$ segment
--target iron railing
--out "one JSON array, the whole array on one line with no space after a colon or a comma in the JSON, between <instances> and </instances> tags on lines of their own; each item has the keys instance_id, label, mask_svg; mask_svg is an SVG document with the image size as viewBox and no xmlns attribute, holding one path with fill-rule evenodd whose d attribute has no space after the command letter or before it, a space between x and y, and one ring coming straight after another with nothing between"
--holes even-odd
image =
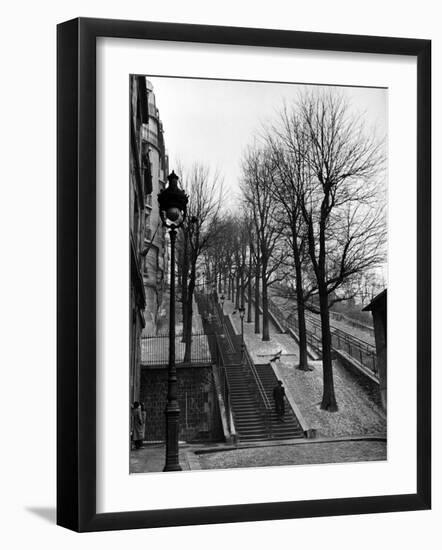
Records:
<instances>
[{"instance_id":1,"label":"iron railing","mask_svg":"<svg viewBox=\"0 0 442 550\"><path fill-rule=\"evenodd\" d=\"M225 408L228 428L229 433L234 436L237 434L234 426L232 408L230 398L230 386L225 367L225 362L222 351L222 347L219 340L219 335L216 335L214 339L216 350L216 359L214 363L214 367L218 375L218 377L221 387L221 393Z\"/></svg>"},{"instance_id":2,"label":"iron railing","mask_svg":"<svg viewBox=\"0 0 442 550\"><path fill-rule=\"evenodd\" d=\"M241 335L237 335L233 328L230 318L224 315L224 323L225 333L232 341L237 352L240 350L241 364L245 371L246 376L248 376L254 391L256 401L263 414L265 421L269 437L272 438L272 424L271 419L272 407L255 366L254 362L250 356L246 346L242 344L242 339Z\"/></svg>"},{"instance_id":3,"label":"iron railing","mask_svg":"<svg viewBox=\"0 0 442 550\"><path fill-rule=\"evenodd\" d=\"M338 351L342 351L346 353L370 371L376 376L378 376L376 360L376 350L374 346L355 336L335 327L331 326L330 330L332 343L332 348ZM319 319L314 318L312 314L307 313L306 318L307 330L314 334L318 341L321 341L321 324Z\"/></svg>"},{"instance_id":4,"label":"iron railing","mask_svg":"<svg viewBox=\"0 0 442 550\"><path fill-rule=\"evenodd\" d=\"M248 368L256 385L259 394L265 410L268 423L268 427L271 435L271 425L272 427L271 418L272 406L269 400L266 392L259 375L257 371L254 363L246 347L244 347L244 353L243 362Z\"/></svg>"},{"instance_id":5,"label":"iron railing","mask_svg":"<svg viewBox=\"0 0 442 550\"><path fill-rule=\"evenodd\" d=\"M169 333L145 335L141 337L141 363L144 365L164 365L168 364L169 358ZM190 364L212 364L212 359L209 342L213 335L200 332L192 334L191 355ZM183 363L186 345L182 333L176 335L175 342L175 347L176 363Z\"/></svg>"},{"instance_id":6,"label":"iron railing","mask_svg":"<svg viewBox=\"0 0 442 550\"><path fill-rule=\"evenodd\" d=\"M376 351L375 346L353 335L335 327L331 326L330 330L332 342L332 348L337 351L341 351L346 353L376 376L378 376L376 360ZM322 348L322 339L321 322L310 312L306 311L307 342L315 349L321 352ZM284 314L279 307L270 297L269 300L269 310L286 330L290 328L298 333L298 324L297 311L286 316Z\"/></svg>"}]
</instances>

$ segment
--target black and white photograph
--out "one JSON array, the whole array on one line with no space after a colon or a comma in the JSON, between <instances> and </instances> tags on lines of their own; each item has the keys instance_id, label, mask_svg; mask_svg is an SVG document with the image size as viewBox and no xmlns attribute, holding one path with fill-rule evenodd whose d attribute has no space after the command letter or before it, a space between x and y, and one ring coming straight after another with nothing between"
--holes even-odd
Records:
<instances>
[{"instance_id":1,"label":"black and white photograph","mask_svg":"<svg viewBox=\"0 0 442 550\"><path fill-rule=\"evenodd\" d=\"M442 404L439 335L442 331L441 236L442 172L437 153L441 150L442 40L438 3L428 0L398 5L380 0L358 5L350 0L258 3L251 0L136 2L26 0L5 5L3 26L2 157L2 382L2 547L8 550L32 549L40 539L47 550L146 548L157 550L271 550L276 544L311 550L433 549L440 538L442 498Z\"/></svg>"},{"instance_id":2,"label":"black and white photograph","mask_svg":"<svg viewBox=\"0 0 442 550\"><path fill-rule=\"evenodd\" d=\"M387 460L387 411L388 163L388 88L332 85L325 83L270 82L176 77L169 75L130 74L128 90L130 109L129 131L130 275L130 380L128 441L130 474L158 472L332 464Z\"/></svg>"}]
</instances>

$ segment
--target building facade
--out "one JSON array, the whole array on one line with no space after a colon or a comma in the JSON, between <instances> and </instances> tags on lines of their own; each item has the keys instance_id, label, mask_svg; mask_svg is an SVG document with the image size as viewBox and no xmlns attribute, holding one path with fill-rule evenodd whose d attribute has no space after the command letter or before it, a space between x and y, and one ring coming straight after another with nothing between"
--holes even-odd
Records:
<instances>
[{"instance_id":1,"label":"building facade","mask_svg":"<svg viewBox=\"0 0 442 550\"><path fill-rule=\"evenodd\" d=\"M166 232L161 222L157 197L159 192L164 189L168 171L168 159L164 143L163 129L156 103L152 85L144 76L131 75L130 80L130 238L131 270L130 309L130 398L132 402L140 399L141 333L150 334L156 333L166 284L167 258Z\"/></svg>"},{"instance_id":2,"label":"building facade","mask_svg":"<svg viewBox=\"0 0 442 550\"><path fill-rule=\"evenodd\" d=\"M143 277L146 298L145 319L145 333L152 334L157 331L162 304L166 281L167 263L167 257L166 230L161 221L157 197L159 192L163 190L166 183L168 171L168 158L165 147L163 133L163 128L156 102L152 84L146 79L148 107L148 124L145 130L145 137L151 180L151 189L146 201L145 214L145 239L144 243L146 252Z\"/></svg>"},{"instance_id":3,"label":"building facade","mask_svg":"<svg viewBox=\"0 0 442 550\"><path fill-rule=\"evenodd\" d=\"M386 410L387 408L387 289L385 289L375 297L362 311L371 311L373 317L373 321L375 336L376 349L377 367L379 375L379 382L382 407Z\"/></svg>"},{"instance_id":4,"label":"building facade","mask_svg":"<svg viewBox=\"0 0 442 550\"><path fill-rule=\"evenodd\" d=\"M144 312L146 305L146 298L143 279L144 264L145 206L146 200L152 188L151 183L150 166L146 158L147 144L144 138L148 122L148 113L147 92L144 78L131 74L130 79L130 179L129 183L130 227L129 237L130 241L130 378L130 398L131 402L138 400L140 389L141 334L145 324Z\"/></svg>"}]
</instances>

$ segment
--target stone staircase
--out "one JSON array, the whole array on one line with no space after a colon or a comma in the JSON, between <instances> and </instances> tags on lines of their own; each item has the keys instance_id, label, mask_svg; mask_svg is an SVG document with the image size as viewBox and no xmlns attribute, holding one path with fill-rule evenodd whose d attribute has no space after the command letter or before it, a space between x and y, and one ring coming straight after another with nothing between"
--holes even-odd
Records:
<instances>
[{"instance_id":1,"label":"stone staircase","mask_svg":"<svg viewBox=\"0 0 442 550\"><path fill-rule=\"evenodd\" d=\"M259 379L270 404L270 409L265 407L258 389L256 379L251 371L250 365L241 364L241 341L240 336L236 335L228 319L221 320L222 314L206 296L198 296L197 301L205 329L215 335L217 345L212 345L212 355L216 363L221 364L228 382L230 404L236 432L240 442L244 443L277 439L302 438L303 432L295 416L287 403L283 421L277 418L276 413L273 408L273 388L277 385L277 380L272 368L269 364L256 366L256 374Z\"/></svg>"},{"instance_id":2,"label":"stone staircase","mask_svg":"<svg viewBox=\"0 0 442 550\"><path fill-rule=\"evenodd\" d=\"M285 412L282 421L277 417L275 410L272 410L271 421L271 425L272 439L282 439L303 438L304 434L301 426L287 401L285 403ZM273 390L277 384L277 378L270 364L268 362L267 364L255 365L255 367L267 396L270 402L273 403Z\"/></svg>"},{"instance_id":3,"label":"stone staircase","mask_svg":"<svg viewBox=\"0 0 442 550\"><path fill-rule=\"evenodd\" d=\"M230 390L230 400L235 426L240 442L244 442L268 439L268 429L266 422L265 415L258 404L245 372L241 365L226 365L225 368Z\"/></svg>"}]
</instances>

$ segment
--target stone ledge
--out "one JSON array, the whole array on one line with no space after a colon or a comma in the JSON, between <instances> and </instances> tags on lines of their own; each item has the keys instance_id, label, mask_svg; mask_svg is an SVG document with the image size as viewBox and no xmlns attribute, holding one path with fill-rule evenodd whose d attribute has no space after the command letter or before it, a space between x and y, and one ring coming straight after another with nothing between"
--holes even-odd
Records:
<instances>
[{"instance_id":1,"label":"stone ledge","mask_svg":"<svg viewBox=\"0 0 442 550\"><path fill-rule=\"evenodd\" d=\"M286 384L285 389L286 397L295 415L296 416L306 438L308 439L312 439L316 438L317 428L308 424L297 405L295 400L290 390ZM278 380L284 380L284 377L274 361L269 363L273 370Z\"/></svg>"},{"instance_id":2,"label":"stone ledge","mask_svg":"<svg viewBox=\"0 0 442 550\"><path fill-rule=\"evenodd\" d=\"M309 358L315 360L315 361L320 359L320 355L308 344L307 345L307 353L309 356ZM298 344L299 344L299 340L298 336L295 331L291 328L289 328L287 332L296 342Z\"/></svg>"}]
</instances>

